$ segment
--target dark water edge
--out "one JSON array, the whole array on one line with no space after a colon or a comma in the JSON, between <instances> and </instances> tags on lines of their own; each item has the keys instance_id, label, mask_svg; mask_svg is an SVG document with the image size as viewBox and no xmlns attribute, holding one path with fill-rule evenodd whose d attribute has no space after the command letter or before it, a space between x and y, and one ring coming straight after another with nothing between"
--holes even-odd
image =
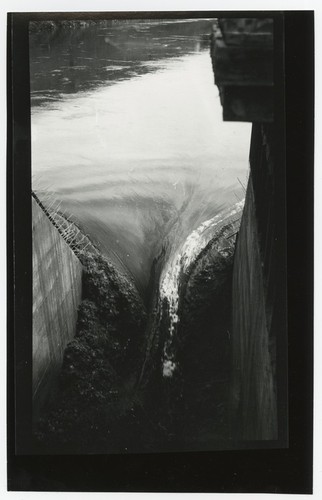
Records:
<instances>
[{"instance_id":1,"label":"dark water edge","mask_svg":"<svg viewBox=\"0 0 322 500\"><path fill-rule=\"evenodd\" d=\"M31 22L29 27L31 62L31 96L32 106L42 106L49 102L61 99L62 95L71 94L92 90L98 87L133 78L137 76L155 72L160 66L162 60L201 50L209 47L213 21L204 19L178 21L142 19L110 19L100 21L54 20Z\"/></svg>"},{"instance_id":2,"label":"dark water edge","mask_svg":"<svg viewBox=\"0 0 322 500\"><path fill-rule=\"evenodd\" d=\"M154 260L149 287L151 300L146 306L130 279L120 272L104 257L96 253L80 256L84 266L83 299L78 314L77 333L66 349L60 377L49 403L35 429L35 447L38 453L107 453L152 452L215 448L221 440L226 448L229 441L228 395L230 366L226 332L229 328L233 245L224 256L219 253L215 238L200 254L183 280L181 289L180 322L176 344L176 355L180 368L172 378L163 378L162 373L163 352L169 327L164 303L161 315L158 291L160 273L165 262L165 250Z\"/></svg>"}]
</instances>

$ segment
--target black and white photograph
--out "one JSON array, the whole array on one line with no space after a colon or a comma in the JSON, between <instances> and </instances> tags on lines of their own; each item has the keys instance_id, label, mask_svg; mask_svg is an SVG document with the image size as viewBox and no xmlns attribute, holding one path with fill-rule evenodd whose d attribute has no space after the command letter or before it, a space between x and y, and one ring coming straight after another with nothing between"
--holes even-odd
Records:
<instances>
[{"instance_id":1,"label":"black and white photograph","mask_svg":"<svg viewBox=\"0 0 322 500\"><path fill-rule=\"evenodd\" d=\"M274 201L281 186L275 186L284 171L283 158L277 150L274 126L273 69L274 21L266 17L215 19L132 19L35 21L29 24L31 115L33 278L33 415L35 443L41 451L90 453L199 450L236 447L240 441L276 441L279 435L276 360L276 328L281 336L286 334L280 321L274 325L277 248L283 238L276 223Z\"/></svg>"},{"instance_id":2,"label":"black and white photograph","mask_svg":"<svg viewBox=\"0 0 322 500\"><path fill-rule=\"evenodd\" d=\"M13 169L28 171L26 182L14 187L16 196L29 197L30 226L25 225L26 259L32 258L24 277L28 294L14 292L28 312L17 321L25 325L24 336L13 340L15 383L15 452L36 456L157 455L277 450L286 453L290 446L289 397L289 349L295 344L288 323L287 126L285 111L285 26L282 12L208 12L36 13L21 22L13 16L13 45L27 39L24 86L28 90L26 132L19 124L13 89L13 126L15 138ZM15 89L20 86L13 71Z\"/></svg>"}]
</instances>

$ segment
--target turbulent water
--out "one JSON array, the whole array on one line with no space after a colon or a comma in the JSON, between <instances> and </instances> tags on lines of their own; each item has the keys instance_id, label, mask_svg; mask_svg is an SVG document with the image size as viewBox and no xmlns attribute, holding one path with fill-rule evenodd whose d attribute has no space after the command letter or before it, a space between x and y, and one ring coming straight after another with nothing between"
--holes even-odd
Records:
<instances>
[{"instance_id":1,"label":"turbulent water","mask_svg":"<svg viewBox=\"0 0 322 500\"><path fill-rule=\"evenodd\" d=\"M143 296L148 283L153 260L160 252L166 240L170 262L190 233L224 209L242 199L243 193L239 180L244 184L247 172L250 128L248 124L224 123L217 89L214 80L207 37L211 28L211 20L193 20L184 22L168 21L113 23L79 29L64 29L54 34L41 32L31 35L32 145L33 188L46 203L60 202L60 209L73 216L82 229L115 264L129 270Z\"/></svg>"},{"instance_id":2,"label":"turbulent water","mask_svg":"<svg viewBox=\"0 0 322 500\"><path fill-rule=\"evenodd\" d=\"M177 249L168 260L161 274L160 283L160 303L166 301L169 318L169 336L165 343L164 349L163 376L171 376L176 368L176 364L171 352L171 341L176 332L177 325L180 319L178 311L180 296L180 286L181 276L188 270L191 265L206 246L210 240L214 238L224 224L229 220L241 217L241 212L245 201L240 201L232 207L221 212L211 219L204 221L201 225L191 232L180 248Z\"/></svg>"}]
</instances>

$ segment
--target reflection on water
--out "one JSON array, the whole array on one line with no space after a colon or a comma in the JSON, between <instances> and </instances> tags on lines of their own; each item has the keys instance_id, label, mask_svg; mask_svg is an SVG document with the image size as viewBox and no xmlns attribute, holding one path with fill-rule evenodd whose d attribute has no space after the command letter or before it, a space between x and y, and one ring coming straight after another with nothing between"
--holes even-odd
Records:
<instances>
[{"instance_id":1,"label":"reflection on water","mask_svg":"<svg viewBox=\"0 0 322 500\"><path fill-rule=\"evenodd\" d=\"M165 244L175 248L201 223L244 196L238 178L244 183L247 172L250 128L248 124L224 123L207 44L211 21L161 22L120 21L81 28L31 34L32 141L33 187L41 198L43 191L52 191L62 204L106 254L129 269L141 289L146 288L153 259Z\"/></svg>"},{"instance_id":2,"label":"reflection on water","mask_svg":"<svg viewBox=\"0 0 322 500\"><path fill-rule=\"evenodd\" d=\"M30 45L31 57L31 96L33 105L38 105L53 99L61 98L65 93L70 94L127 79L154 71L162 66L162 60L196 51L209 44L209 35L212 24L210 20L183 20L179 21L165 20L109 20L97 22L79 23L74 27L62 27L51 31L45 23L34 23L31 27Z\"/></svg>"}]
</instances>

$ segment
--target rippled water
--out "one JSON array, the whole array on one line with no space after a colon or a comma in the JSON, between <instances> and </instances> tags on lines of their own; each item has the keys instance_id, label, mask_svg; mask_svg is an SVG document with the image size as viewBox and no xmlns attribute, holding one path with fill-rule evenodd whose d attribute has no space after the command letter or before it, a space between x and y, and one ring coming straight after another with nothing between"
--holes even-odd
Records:
<instances>
[{"instance_id":1,"label":"rippled water","mask_svg":"<svg viewBox=\"0 0 322 500\"><path fill-rule=\"evenodd\" d=\"M240 182L245 183L248 167L250 124L224 123L217 88L214 81L207 38L211 28L211 21L194 21L183 22L155 22L110 23L73 30L65 28L56 34L41 33L31 34L32 147L33 189L45 200L49 191L61 204L61 209L71 214L102 251L131 272L141 290L145 289L149 279L152 261L165 243L175 251L192 231L223 209L242 199L244 194Z\"/></svg>"}]
</instances>

